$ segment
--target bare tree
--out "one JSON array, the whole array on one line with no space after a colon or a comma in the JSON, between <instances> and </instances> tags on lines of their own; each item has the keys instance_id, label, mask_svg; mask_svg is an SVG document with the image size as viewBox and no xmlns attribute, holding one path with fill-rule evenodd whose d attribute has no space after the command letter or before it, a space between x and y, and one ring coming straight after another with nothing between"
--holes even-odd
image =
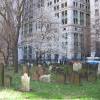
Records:
<instances>
[{"instance_id":1,"label":"bare tree","mask_svg":"<svg viewBox=\"0 0 100 100\"><path fill-rule=\"evenodd\" d=\"M50 12L46 10L43 3L45 3L40 1L41 0L32 0L34 1L33 4L33 9L32 20L27 20L29 21L24 20L22 26L23 29L25 34L23 36L23 41L21 42L25 44L23 45L30 44L30 40L32 37L32 43L31 43L33 47L33 49L37 52L37 56L36 58L38 63L42 58L43 55L44 57L45 53L47 53L54 52L54 48L52 48L52 45L55 45L55 47L58 41L59 29L58 31L59 24L56 20L58 19L54 19L54 18L50 13ZM27 27L25 27L25 25L28 26L30 25L26 25L26 23L34 25L35 26L32 26L37 28L33 30L32 35L33 36L28 36L30 35L25 33L28 33L26 32L25 31ZM28 16L29 17L26 13L27 11L28 10L30 13L31 11L27 9L26 10L26 12L24 9L23 15L26 20ZM30 8L30 4L29 7L26 8L29 8Z\"/></svg>"},{"instance_id":2,"label":"bare tree","mask_svg":"<svg viewBox=\"0 0 100 100\"><path fill-rule=\"evenodd\" d=\"M9 63L9 62L11 55L12 45L11 36L9 28L6 24L4 20L1 22L1 26L0 37L0 52L2 55L2 59L6 67Z\"/></svg>"},{"instance_id":3,"label":"bare tree","mask_svg":"<svg viewBox=\"0 0 100 100\"><path fill-rule=\"evenodd\" d=\"M1 17L5 20L6 24L9 26L10 32L12 35L12 39L13 43L12 48L13 64L15 68L15 72L18 72L18 40L20 32L21 23L22 19L21 21L22 16L24 1L26 0L7 0L9 1L5 0L0 0L0 9L1 7L0 12ZM6 19L10 18L9 19L9 20Z\"/></svg>"},{"instance_id":4,"label":"bare tree","mask_svg":"<svg viewBox=\"0 0 100 100\"><path fill-rule=\"evenodd\" d=\"M53 51L56 51L54 47L53 49L53 46L57 46L57 42L59 41L58 38L59 32L57 27L58 25L58 23L55 23L51 21L50 20L47 16L43 17L45 16L41 16L41 17L37 23L40 25L40 31L35 33L37 34L34 35L34 37L33 42L35 46L34 46L37 52L38 52L38 56L37 60L40 61L42 58L42 54L44 54L49 53L50 54L55 52ZM56 48L57 50L57 47Z\"/></svg>"}]
</instances>

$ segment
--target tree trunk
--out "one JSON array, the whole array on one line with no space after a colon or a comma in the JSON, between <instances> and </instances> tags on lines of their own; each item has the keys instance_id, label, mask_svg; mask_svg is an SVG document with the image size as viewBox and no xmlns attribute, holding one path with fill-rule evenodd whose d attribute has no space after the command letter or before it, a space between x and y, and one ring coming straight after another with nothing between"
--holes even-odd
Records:
<instances>
[{"instance_id":1,"label":"tree trunk","mask_svg":"<svg viewBox=\"0 0 100 100\"><path fill-rule=\"evenodd\" d=\"M13 51L13 64L15 73L18 73L18 46L16 45Z\"/></svg>"},{"instance_id":2,"label":"tree trunk","mask_svg":"<svg viewBox=\"0 0 100 100\"><path fill-rule=\"evenodd\" d=\"M18 42L20 31L20 25L21 27L20 23L21 25L20 20L21 17L19 15L18 21L17 30L17 34L16 35L14 48L13 55L13 64L15 69L15 73L18 73Z\"/></svg>"}]
</instances>

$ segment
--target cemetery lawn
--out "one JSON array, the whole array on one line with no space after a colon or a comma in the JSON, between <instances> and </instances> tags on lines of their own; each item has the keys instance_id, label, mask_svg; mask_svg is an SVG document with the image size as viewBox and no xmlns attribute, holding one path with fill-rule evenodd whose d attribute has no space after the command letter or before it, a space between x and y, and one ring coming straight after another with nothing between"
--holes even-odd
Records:
<instances>
[{"instance_id":1,"label":"cemetery lawn","mask_svg":"<svg viewBox=\"0 0 100 100\"><path fill-rule=\"evenodd\" d=\"M31 79L31 89L33 89L29 92L21 92L20 89L21 86L20 77L19 75L15 75L14 74L13 79L12 87L8 89L4 88L1 87L0 90L0 100L41 100L56 99L75 100L100 100L100 80L98 80L94 83L87 82L81 83L83 84L79 86L75 85L67 84L49 83L45 83L37 81L32 81Z\"/></svg>"}]
</instances>

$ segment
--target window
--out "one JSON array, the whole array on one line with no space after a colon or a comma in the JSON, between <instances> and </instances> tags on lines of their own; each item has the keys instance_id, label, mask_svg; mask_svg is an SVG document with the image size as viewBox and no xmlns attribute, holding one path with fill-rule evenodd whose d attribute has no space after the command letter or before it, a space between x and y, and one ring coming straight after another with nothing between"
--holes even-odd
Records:
<instances>
[{"instance_id":1,"label":"window","mask_svg":"<svg viewBox=\"0 0 100 100\"><path fill-rule=\"evenodd\" d=\"M98 0L95 0L96 3Z\"/></svg>"},{"instance_id":2,"label":"window","mask_svg":"<svg viewBox=\"0 0 100 100\"><path fill-rule=\"evenodd\" d=\"M61 4L61 7L64 8L64 4Z\"/></svg>"},{"instance_id":3,"label":"window","mask_svg":"<svg viewBox=\"0 0 100 100\"><path fill-rule=\"evenodd\" d=\"M64 19L62 19L62 24L64 24Z\"/></svg>"},{"instance_id":4,"label":"window","mask_svg":"<svg viewBox=\"0 0 100 100\"><path fill-rule=\"evenodd\" d=\"M95 9L95 16L99 16L99 9Z\"/></svg>"},{"instance_id":5,"label":"window","mask_svg":"<svg viewBox=\"0 0 100 100\"><path fill-rule=\"evenodd\" d=\"M56 9L56 5L54 8L54 12Z\"/></svg>"},{"instance_id":6,"label":"window","mask_svg":"<svg viewBox=\"0 0 100 100\"><path fill-rule=\"evenodd\" d=\"M59 5L55 6L54 7L54 11L57 10L59 10Z\"/></svg>"},{"instance_id":7,"label":"window","mask_svg":"<svg viewBox=\"0 0 100 100\"><path fill-rule=\"evenodd\" d=\"M84 25L84 12L80 12L80 25Z\"/></svg>"},{"instance_id":8,"label":"window","mask_svg":"<svg viewBox=\"0 0 100 100\"><path fill-rule=\"evenodd\" d=\"M56 3L56 0L54 0L54 3Z\"/></svg>"},{"instance_id":9,"label":"window","mask_svg":"<svg viewBox=\"0 0 100 100\"><path fill-rule=\"evenodd\" d=\"M29 33L33 34L32 33L32 21L29 25Z\"/></svg>"},{"instance_id":10,"label":"window","mask_svg":"<svg viewBox=\"0 0 100 100\"><path fill-rule=\"evenodd\" d=\"M62 16L64 16L64 11L62 11Z\"/></svg>"},{"instance_id":11,"label":"window","mask_svg":"<svg viewBox=\"0 0 100 100\"><path fill-rule=\"evenodd\" d=\"M59 10L59 4L57 7L57 10Z\"/></svg>"},{"instance_id":12,"label":"window","mask_svg":"<svg viewBox=\"0 0 100 100\"><path fill-rule=\"evenodd\" d=\"M78 24L78 19L76 18L73 19L74 24Z\"/></svg>"},{"instance_id":13,"label":"window","mask_svg":"<svg viewBox=\"0 0 100 100\"><path fill-rule=\"evenodd\" d=\"M63 11L62 12L62 24L67 24L67 10Z\"/></svg>"},{"instance_id":14,"label":"window","mask_svg":"<svg viewBox=\"0 0 100 100\"><path fill-rule=\"evenodd\" d=\"M67 7L67 2L63 3L61 5L62 8Z\"/></svg>"},{"instance_id":15,"label":"window","mask_svg":"<svg viewBox=\"0 0 100 100\"><path fill-rule=\"evenodd\" d=\"M59 0L56 1L59 2Z\"/></svg>"},{"instance_id":16,"label":"window","mask_svg":"<svg viewBox=\"0 0 100 100\"><path fill-rule=\"evenodd\" d=\"M78 3L77 2L73 2L73 6L76 7L78 6Z\"/></svg>"},{"instance_id":17,"label":"window","mask_svg":"<svg viewBox=\"0 0 100 100\"><path fill-rule=\"evenodd\" d=\"M67 24L67 18L63 18L65 19L62 19L62 24Z\"/></svg>"},{"instance_id":18,"label":"window","mask_svg":"<svg viewBox=\"0 0 100 100\"><path fill-rule=\"evenodd\" d=\"M59 18L59 13L55 13L55 16Z\"/></svg>"},{"instance_id":19,"label":"window","mask_svg":"<svg viewBox=\"0 0 100 100\"><path fill-rule=\"evenodd\" d=\"M59 2L59 0L54 0L54 4L55 3Z\"/></svg>"},{"instance_id":20,"label":"window","mask_svg":"<svg viewBox=\"0 0 100 100\"><path fill-rule=\"evenodd\" d=\"M67 2L65 2L65 7L67 7Z\"/></svg>"},{"instance_id":21,"label":"window","mask_svg":"<svg viewBox=\"0 0 100 100\"><path fill-rule=\"evenodd\" d=\"M77 10L73 10L73 13L74 17L78 17L78 11Z\"/></svg>"},{"instance_id":22,"label":"window","mask_svg":"<svg viewBox=\"0 0 100 100\"><path fill-rule=\"evenodd\" d=\"M65 10L65 16L67 16L67 10Z\"/></svg>"},{"instance_id":23,"label":"window","mask_svg":"<svg viewBox=\"0 0 100 100\"><path fill-rule=\"evenodd\" d=\"M52 5L52 2L50 2L50 5Z\"/></svg>"},{"instance_id":24,"label":"window","mask_svg":"<svg viewBox=\"0 0 100 100\"><path fill-rule=\"evenodd\" d=\"M59 19L59 13L56 14Z\"/></svg>"},{"instance_id":25,"label":"window","mask_svg":"<svg viewBox=\"0 0 100 100\"><path fill-rule=\"evenodd\" d=\"M67 18L65 18L65 24L67 24Z\"/></svg>"}]
</instances>

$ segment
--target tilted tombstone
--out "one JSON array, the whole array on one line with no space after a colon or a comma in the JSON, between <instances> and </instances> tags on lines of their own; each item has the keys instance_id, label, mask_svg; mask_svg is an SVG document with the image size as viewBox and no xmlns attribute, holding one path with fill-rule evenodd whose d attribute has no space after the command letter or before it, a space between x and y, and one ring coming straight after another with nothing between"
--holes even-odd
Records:
<instances>
[{"instance_id":1,"label":"tilted tombstone","mask_svg":"<svg viewBox=\"0 0 100 100\"><path fill-rule=\"evenodd\" d=\"M0 65L0 85L2 85L3 87L4 83L4 64L2 62Z\"/></svg>"}]
</instances>

